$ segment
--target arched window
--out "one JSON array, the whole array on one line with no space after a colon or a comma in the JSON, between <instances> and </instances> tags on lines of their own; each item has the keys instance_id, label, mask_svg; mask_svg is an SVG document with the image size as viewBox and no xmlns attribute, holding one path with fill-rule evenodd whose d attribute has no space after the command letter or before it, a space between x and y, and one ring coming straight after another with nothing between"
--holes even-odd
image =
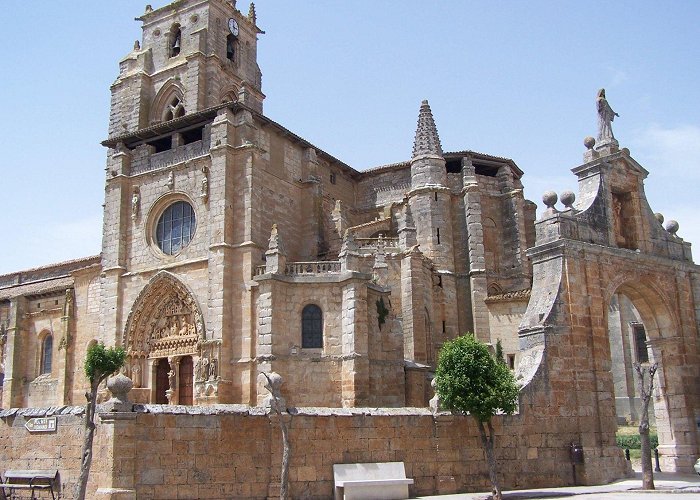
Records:
<instances>
[{"instance_id":1,"label":"arched window","mask_svg":"<svg viewBox=\"0 0 700 500\"><path fill-rule=\"evenodd\" d=\"M165 112L163 117L164 121L167 121L184 116L185 112L181 99L176 95L170 102L166 108Z\"/></svg>"},{"instance_id":2,"label":"arched window","mask_svg":"<svg viewBox=\"0 0 700 500\"><path fill-rule=\"evenodd\" d=\"M179 24L175 24L171 29L170 33L169 42L169 57L174 57L180 54L181 46L181 32Z\"/></svg>"},{"instance_id":3,"label":"arched window","mask_svg":"<svg viewBox=\"0 0 700 500\"><path fill-rule=\"evenodd\" d=\"M236 52L236 47L237 43L236 38L232 33L227 36L226 51L226 55L227 59L235 62Z\"/></svg>"},{"instance_id":4,"label":"arched window","mask_svg":"<svg viewBox=\"0 0 700 500\"><path fill-rule=\"evenodd\" d=\"M317 305L311 304L306 306L305 306L302 312L302 348L323 348L323 322L321 309Z\"/></svg>"},{"instance_id":5,"label":"arched window","mask_svg":"<svg viewBox=\"0 0 700 500\"><path fill-rule=\"evenodd\" d=\"M51 373L52 369L52 358L53 342L53 338L51 334L47 334L44 338L42 342L41 358L40 369L40 374L44 374Z\"/></svg>"}]
</instances>

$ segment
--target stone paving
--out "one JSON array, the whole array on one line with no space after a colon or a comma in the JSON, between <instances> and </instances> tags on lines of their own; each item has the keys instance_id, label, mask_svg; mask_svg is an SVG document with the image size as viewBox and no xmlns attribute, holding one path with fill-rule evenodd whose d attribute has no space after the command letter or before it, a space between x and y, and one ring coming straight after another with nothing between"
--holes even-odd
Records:
<instances>
[{"instance_id":1,"label":"stone paving","mask_svg":"<svg viewBox=\"0 0 700 500\"><path fill-rule=\"evenodd\" d=\"M574 496L589 500L598 500L616 498L653 500L667 498L683 493L683 499L700 499L700 476L692 474L674 473L655 473L654 477L656 490L652 491L641 490L642 481L641 472L635 471L636 476L604 485L532 489L528 490L504 491L503 498L508 500L541 499L547 499L564 498ZM449 495L417 497L421 499L484 500L491 496L486 492Z\"/></svg>"}]
</instances>

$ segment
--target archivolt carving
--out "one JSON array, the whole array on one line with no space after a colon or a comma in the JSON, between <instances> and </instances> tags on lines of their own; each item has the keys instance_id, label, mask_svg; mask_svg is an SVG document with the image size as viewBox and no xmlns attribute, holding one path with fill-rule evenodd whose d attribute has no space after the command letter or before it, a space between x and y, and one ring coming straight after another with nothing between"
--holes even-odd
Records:
<instances>
[{"instance_id":1,"label":"archivolt carving","mask_svg":"<svg viewBox=\"0 0 700 500\"><path fill-rule=\"evenodd\" d=\"M172 274L163 271L154 276L138 297L127 321L123 342L128 355L132 358L147 357L151 358L178 355L196 354L204 335L203 318L198 306L192 295L182 283Z\"/></svg>"}]
</instances>

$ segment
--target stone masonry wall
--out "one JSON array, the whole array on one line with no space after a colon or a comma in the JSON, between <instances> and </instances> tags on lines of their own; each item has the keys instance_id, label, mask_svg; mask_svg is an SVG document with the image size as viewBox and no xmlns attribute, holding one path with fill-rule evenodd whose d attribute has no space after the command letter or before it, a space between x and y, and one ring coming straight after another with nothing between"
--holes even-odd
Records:
<instances>
[{"instance_id":1,"label":"stone masonry wall","mask_svg":"<svg viewBox=\"0 0 700 500\"><path fill-rule=\"evenodd\" d=\"M163 498L263 498L278 496L282 446L277 417L266 415L263 409L238 405L221 405L194 408L148 405L137 407L138 413L105 414L98 425L95 452L88 492L89 498L106 498L107 487L131 490L140 499ZM475 424L471 418L443 413L435 417L426 409L368 409L297 408L289 422L292 451L290 477L291 497L326 498L332 497L333 481L332 465L338 463L404 461L407 476L415 480L410 495L444 494L467 491L482 491L488 488L487 467ZM576 432L567 433L566 427L516 415L495 418L497 458L504 489L572 484L573 480L567 442ZM7 415L16 411L0 412L0 468L57 468L60 472L63 491L72 491L77 475L83 419L73 415L60 416L57 433L31 436L24 428L25 419L32 415L44 415L46 410L23 409L24 415ZM586 483L588 475L607 480L622 474L620 470L603 470L609 462L587 453L585 465L578 467L579 481ZM27 446L11 446L21 439Z\"/></svg>"}]
</instances>

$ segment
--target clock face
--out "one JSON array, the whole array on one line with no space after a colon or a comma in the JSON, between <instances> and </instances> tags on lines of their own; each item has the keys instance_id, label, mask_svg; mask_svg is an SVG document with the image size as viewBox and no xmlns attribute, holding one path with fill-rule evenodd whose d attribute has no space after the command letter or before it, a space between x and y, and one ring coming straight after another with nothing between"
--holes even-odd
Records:
<instances>
[{"instance_id":1,"label":"clock face","mask_svg":"<svg viewBox=\"0 0 700 500\"><path fill-rule=\"evenodd\" d=\"M230 18L228 22L228 26L230 31L232 35L237 36L238 36L239 32L239 28L238 24L236 20L232 18Z\"/></svg>"}]
</instances>

